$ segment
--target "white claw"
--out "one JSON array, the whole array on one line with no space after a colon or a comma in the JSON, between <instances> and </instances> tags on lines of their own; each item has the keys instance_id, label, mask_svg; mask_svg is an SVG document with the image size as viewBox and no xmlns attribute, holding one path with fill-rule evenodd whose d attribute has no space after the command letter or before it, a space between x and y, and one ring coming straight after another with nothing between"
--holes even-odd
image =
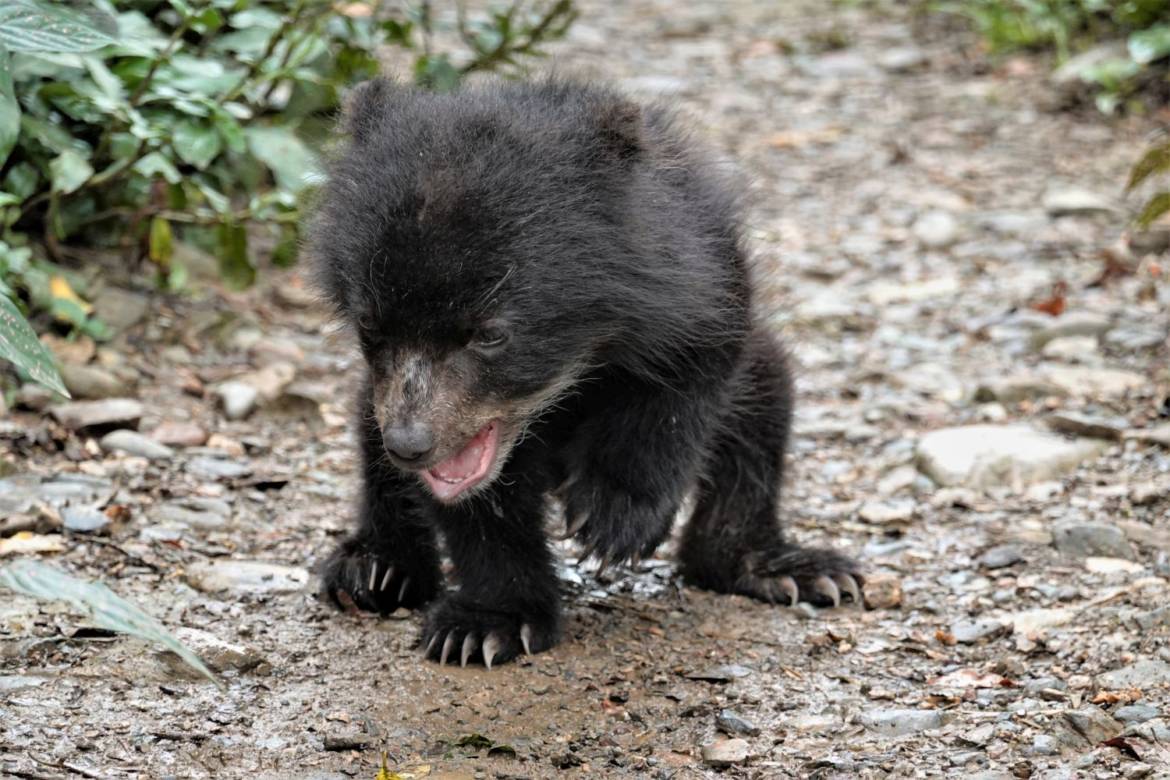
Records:
<instances>
[{"instance_id":1,"label":"white claw","mask_svg":"<svg viewBox=\"0 0 1170 780\"><path fill-rule=\"evenodd\" d=\"M779 579L779 586L784 593L789 597L789 606L796 606L799 600L799 589L794 579L789 576L784 576Z\"/></svg>"},{"instance_id":2,"label":"white claw","mask_svg":"<svg viewBox=\"0 0 1170 780\"><path fill-rule=\"evenodd\" d=\"M562 541L567 540L572 538L584 527L590 515L586 512L578 516L569 524L567 524L565 531L557 538Z\"/></svg>"},{"instance_id":3,"label":"white claw","mask_svg":"<svg viewBox=\"0 0 1170 780\"><path fill-rule=\"evenodd\" d=\"M862 603L860 591L857 582L851 575L845 574L836 574L833 579L850 597L854 605L858 605Z\"/></svg>"},{"instance_id":4,"label":"white claw","mask_svg":"<svg viewBox=\"0 0 1170 780\"><path fill-rule=\"evenodd\" d=\"M373 592L375 588L375 584L377 580L377 574L378 564L376 560L372 563L367 591Z\"/></svg>"},{"instance_id":5,"label":"white claw","mask_svg":"<svg viewBox=\"0 0 1170 780\"><path fill-rule=\"evenodd\" d=\"M446 665L446 664L454 645L454 632L448 632L445 639L442 647L439 661L440 665Z\"/></svg>"},{"instance_id":6,"label":"white claw","mask_svg":"<svg viewBox=\"0 0 1170 780\"><path fill-rule=\"evenodd\" d=\"M475 649L477 645L477 637L475 633L468 633L463 642L461 652L461 666L466 667L468 660Z\"/></svg>"},{"instance_id":7,"label":"white claw","mask_svg":"<svg viewBox=\"0 0 1170 780\"><path fill-rule=\"evenodd\" d=\"M827 576L821 574L814 582L814 590L830 599L833 603L833 607L839 607L841 602L840 592L835 582Z\"/></svg>"},{"instance_id":8,"label":"white claw","mask_svg":"<svg viewBox=\"0 0 1170 780\"><path fill-rule=\"evenodd\" d=\"M397 601L400 602L402 601L405 594L410 583L410 578L408 575L403 581L398 594Z\"/></svg>"},{"instance_id":9,"label":"white claw","mask_svg":"<svg viewBox=\"0 0 1170 780\"><path fill-rule=\"evenodd\" d=\"M485 667L490 671L492 666L492 662L501 648L502 642L498 635L493 632L488 635L483 642L482 650Z\"/></svg>"},{"instance_id":10,"label":"white claw","mask_svg":"<svg viewBox=\"0 0 1170 780\"><path fill-rule=\"evenodd\" d=\"M436 633L432 635L424 651L424 656L430 657L429 656L432 650L436 644L438 640L439 635L436 631Z\"/></svg>"},{"instance_id":11,"label":"white claw","mask_svg":"<svg viewBox=\"0 0 1170 780\"><path fill-rule=\"evenodd\" d=\"M532 627L528 624L523 624L520 631L520 637L523 648L526 655L531 655Z\"/></svg>"},{"instance_id":12,"label":"white claw","mask_svg":"<svg viewBox=\"0 0 1170 780\"><path fill-rule=\"evenodd\" d=\"M394 573L394 566L391 565L388 569L383 577L379 586L379 591L384 591L392 578Z\"/></svg>"}]
</instances>

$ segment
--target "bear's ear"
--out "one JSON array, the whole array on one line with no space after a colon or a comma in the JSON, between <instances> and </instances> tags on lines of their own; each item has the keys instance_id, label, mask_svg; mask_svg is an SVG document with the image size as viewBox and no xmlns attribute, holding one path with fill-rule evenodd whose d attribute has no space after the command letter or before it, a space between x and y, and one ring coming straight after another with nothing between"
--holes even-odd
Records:
<instances>
[{"instance_id":1,"label":"bear's ear","mask_svg":"<svg viewBox=\"0 0 1170 780\"><path fill-rule=\"evenodd\" d=\"M385 111L392 98L400 89L398 85L387 79L379 77L362 83L353 88L343 100L340 129L358 143L365 141L369 134L376 128L378 119Z\"/></svg>"},{"instance_id":2,"label":"bear's ear","mask_svg":"<svg viewBox=\"0 0 1170 780\"><path fill-rule=\"evenodd\" d=\"M643 149L643 120L641 108L635 103L621 98L604 103L600 110L598 122L601 139L608 151L617 158L624 161L636 157Z\"/></svg>"}]
</instances>

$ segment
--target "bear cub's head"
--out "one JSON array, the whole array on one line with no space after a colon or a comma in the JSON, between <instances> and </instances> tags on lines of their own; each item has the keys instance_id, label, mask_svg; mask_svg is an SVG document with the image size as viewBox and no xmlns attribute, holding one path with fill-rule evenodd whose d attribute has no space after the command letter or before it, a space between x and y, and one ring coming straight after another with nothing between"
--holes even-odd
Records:
<instances>
[{"instance_id":1,"label":"bear cub's head","mask_svg":"<svg viewBox=\"0 0 1170 780\"><path fill-rule=\"evenodd\" d=\"M398 468L418 474L438 500L450 504L490 484L529 427L579 381L620 326L615 308L630 304L620 291L629 284L613 274L623 253L622 202L639 145L641 117L637 108L606 92L567 89L551 81L539 88L483 87L445 95L425 93L381 80L364 84L350 98L342 125L345 140L330 166L310 230L309 246L323 291L358 338L370 376L371 404L389 460Z\"/></svg>"}]
</instances>

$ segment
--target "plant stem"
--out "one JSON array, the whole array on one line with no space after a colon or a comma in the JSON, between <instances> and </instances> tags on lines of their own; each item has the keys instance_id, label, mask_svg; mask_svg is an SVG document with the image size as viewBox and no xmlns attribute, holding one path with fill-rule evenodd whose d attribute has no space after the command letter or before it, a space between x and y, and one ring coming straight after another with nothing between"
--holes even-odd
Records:
<instances>
[{"instance_id":1,"label":"plant stem","mask_svg":"<svg viewBox=\"0 0 1170 780\"><path fill-rule=\"evenodd\" d=\"M281 24L269 38L262 54L250 63L247 69L238 82L218 99L218 104L222 105L235 99L245 90L249 83L260 71L266 61L270 58L281 41L288 32L296 26L308 0L300 0L287 17L283 19Z\"/></svg>"},{"instance_id":2,"label":"plant stem","mask_svg":"<svg viewBox=\"0 0 1170 780\"><path fill-rule=\"evenodd\" d=\"M524 42L510 43L506 37L502 37L500 41L492 50L464 65L460 70L462 76L473 72L489 70L517 54L528 54L538 45L556 22L563 17L570 21L575 15L572 0L556 0L545 11L537 23L528 30ZM515 12L515 5L511 12Z\"/></svg>"}]
</instances>

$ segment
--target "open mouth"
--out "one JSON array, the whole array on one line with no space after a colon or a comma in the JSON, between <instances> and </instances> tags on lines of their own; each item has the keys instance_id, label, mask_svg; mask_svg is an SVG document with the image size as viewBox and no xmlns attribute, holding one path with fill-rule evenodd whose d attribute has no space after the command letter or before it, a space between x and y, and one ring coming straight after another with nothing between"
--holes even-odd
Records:
<instances>
[{"instance_id":1,"label":"open mouth","mask_svg":"<svg viewBox=\"0 0 1170 780\"><path fill-rule=\"evenodd\" d=\"M499 444L499 427L496 421L492 421L479 430L463 449L449 458L421 472L421 476L438 499L445 502L451 501L472 488L488 475L495 461Z\"/></svg>"}]
</instances>

